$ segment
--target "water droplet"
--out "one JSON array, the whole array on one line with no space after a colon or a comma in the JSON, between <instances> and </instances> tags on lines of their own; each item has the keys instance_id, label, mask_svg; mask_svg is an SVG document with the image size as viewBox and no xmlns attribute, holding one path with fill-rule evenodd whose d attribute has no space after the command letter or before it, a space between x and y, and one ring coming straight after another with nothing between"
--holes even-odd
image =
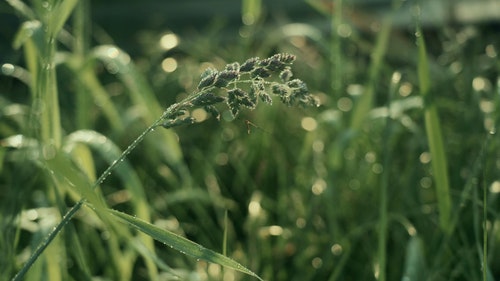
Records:
<instances>
[{"instance_id":1,"label":"water droplet","mask_svg":"<svg viewBox=\"0 0 500 281\"><path fill-rule=\"evenodd\" d=\"M114 58L118 57L119 53L120 53L118 49L114 47L111 47L106 50L106 54L108 57L113 59Z\"/></svg>"},{"instance_id":2,"label":"water droplet","mask_svg":"<svg viewBox=\"0 0 500 281\"><path fill-rule=\"evenodd\" d=\"M52 7L48 1L43 1L42 3L42 7L46 9L48 11L49 11L53 8Z\"/></svg>"},{"instance_id":3,"label":"water droplet","mask_svg":"<svg viewBox=\"0 0 500 281\"><path fill-rule=\"evenodd\" d=\"M49 143L51 144L44 145L42 151L44 159L48 160L53 159L56 155L56 149L53 143Z\"/></svg>"},{"instance_id":4,"label":"water droplet","mask_svg":"<svg viewBox=\"0 0 500 281\"><path fill-rule=\"evenodd\" d=\"M117 74L119 72L119 68L116 63L110 63L106 64L106 69L112 74Z\"/></svg>"},{"instance_id":5,"label":"water droplet","mask_svg":"<svg viewBox=\"0 0 500 281\"><path fill-rule=\"evenodd\" d=\"M6 75L12 75L14 73L15 69L14 65L7 63L6 63L2 65L1 69L3 74Z\"/></svg>"},{"instance_id":6,"label":"water droplet","mask_svg":"<svg viewBox=\"0 0 500 281\"><path fill-rule=\"evenodd\" d=\"M32 110L33 114L37 115L42 113L44 111L45 107L45 103L42 99L38 98L35 98L32 105Z\"/></svg>"}]
</instances>

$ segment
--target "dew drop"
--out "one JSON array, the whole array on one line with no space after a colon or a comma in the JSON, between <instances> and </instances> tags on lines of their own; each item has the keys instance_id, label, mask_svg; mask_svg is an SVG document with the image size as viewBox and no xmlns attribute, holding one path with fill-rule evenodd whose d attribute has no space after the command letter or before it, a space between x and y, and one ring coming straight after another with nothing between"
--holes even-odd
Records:
<instances>
[{"instance_id":1,"label":"dew drop","mask_svg":"<svg viewBox=\"0 0 500 281\"><path fill-rule=\"evenodd\" d=\"M15 69L14 65L7 63L6 63L2 65L1 69L3 74L6 75L12 75L14 73Z\"/></svg>"},{"instance_id":2,"label":"dew drop","mask_svg":"<svg viewBox=\"0 0 500 281\"><path fill-rule=\"evenodd\" d=\"M50 11L52 8L49 2L47 1L43 1L42 3L42 7L48 11Z\"/></svg>"}]
</instances>

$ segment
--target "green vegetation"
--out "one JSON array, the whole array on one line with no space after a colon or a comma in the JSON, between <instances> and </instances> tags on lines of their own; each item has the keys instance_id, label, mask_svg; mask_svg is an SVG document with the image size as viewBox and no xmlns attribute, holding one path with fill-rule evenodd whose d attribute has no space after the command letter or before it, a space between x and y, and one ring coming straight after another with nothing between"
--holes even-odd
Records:
<instances>
[{"instance_id":1,"label":"green vegetation","mask_svg":"<svg viewBox=\"0 0 500 281\"><path fill-rule=\"evenodd\" d=\"M408 26L396 26L393 19L406 5L394 0L387 17L373 18L349 1L289 1L288 11L261 0L230 1L225 8L238 18L206 16L211 24L201 23L200 13L218 12L220 2L211 8L207 1L166 4L172 16L184 10L183 18L198 17L169 28L150 23L142 27L136 18L112 17L113 1L108 6L95 2L67 0L34 1L6 0L0 7L5 16L0 61L0 264L1 280L460 280L495 280L500 279L498 195L500 191L500 141L496 133L500 116L499 40L493 24L422 27L416 13ZM160 10L161 2L145 1L140 8L133 2L123 2L116 15L124 15L129 3L135 12ZM106 18L92 16L104 10ZM197 4L196 11L186 7ZM297 19L294 7L301 12Z\"/></svg>"}]
</instances>

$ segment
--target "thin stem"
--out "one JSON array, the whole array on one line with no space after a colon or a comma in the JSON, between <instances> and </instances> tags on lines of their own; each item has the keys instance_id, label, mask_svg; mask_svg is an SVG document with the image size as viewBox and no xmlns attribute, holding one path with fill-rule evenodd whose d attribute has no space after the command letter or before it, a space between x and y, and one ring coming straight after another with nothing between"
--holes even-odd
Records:
<instances>
[{"instance_id":1,"label":"thin stem","mask_svg":"<svg viewBox=\"0 0 500 281\"><path fill-rule=\"evenodd\" d=\"M483 172L483 230L482 228L483 234L483 248L482 265L483 281L486 281L488 276L488 271L487 252L488 250L487 245L488 241L487 224L487 190L485 173L486 165L485 166Z\"/></svg>"},{"instance_id":2,"label":"thin stem","mask_svg":"<svg viewBox=\"0 0 500 281\"><path fill-rule=\"evenodd\" d=\"M343 88L342 82L342 43L341 38L338 32L338 28L342 23L343 19L342 10L342 4L343 0L334 0L334 5L332 5L331 18L331 26L330 57L330 61L332 65L331 72L331 84L330 88L332 91L332 96L339 96L339 94Z\"/></svg>"},{"instance_id":3,"label":"thin stem","mask_svg":"<svg viewBox=\"0 0 500 281\"><path fill-rule=\"evenodd\" d=\"M75 214L84 203L84 198L75 204L63 217L61 221L46 237L41 244L40 244L21 269L14 277L12 280L13 281L23 280L23 277L42 253L56 236Z\"/></svg>"}]
</instances>

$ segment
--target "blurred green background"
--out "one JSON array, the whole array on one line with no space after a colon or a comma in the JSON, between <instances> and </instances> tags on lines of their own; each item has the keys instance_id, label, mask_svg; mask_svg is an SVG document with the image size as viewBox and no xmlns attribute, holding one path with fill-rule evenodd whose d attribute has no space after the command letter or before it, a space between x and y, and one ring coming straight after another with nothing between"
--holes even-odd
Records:
<instances>
[{"instance_id":1,"label":"blurred green background","mask_svg":"<svg viewBox=\"0 0 500 281\"><path fill-rule=\"evenodd\" d=\"M236 260L266 280L500 280L498 195L500 191L500 141L497 135L500 102L499 53L500 5L499 1L429 1L293 0L75 1L54 43L37 37L41 31L29 27L23 42L22 24L38 20L49 27L63 15L50 9L69 1L8 1L0 2L0 227L0 271L7 281L18 272L36 246L83 194L66 183L57 180L43 159L55 149L70 157L74 174L83 174L92 182L166 108L194 91L202 71L208 67L222 68L228 63L285 52L298 56L293 68L295 76L306 82L321 104L318 108L288 108L277 101L271 106L261 103L255 111L242 111L234 121L225 109L219 122L198 108L189 113L201 122L169 130L155 130L131 153L118 172L111 174L97 191L107 206L144 219ZM190 257L142 236L122 225L115 225L84 206L28 272L26 280L258 280L250 276ZM56 100L43 99L47 90L57 93ZM42 112L49 110L59 113L44 120Z\"/></svg>"}]
</instances>

